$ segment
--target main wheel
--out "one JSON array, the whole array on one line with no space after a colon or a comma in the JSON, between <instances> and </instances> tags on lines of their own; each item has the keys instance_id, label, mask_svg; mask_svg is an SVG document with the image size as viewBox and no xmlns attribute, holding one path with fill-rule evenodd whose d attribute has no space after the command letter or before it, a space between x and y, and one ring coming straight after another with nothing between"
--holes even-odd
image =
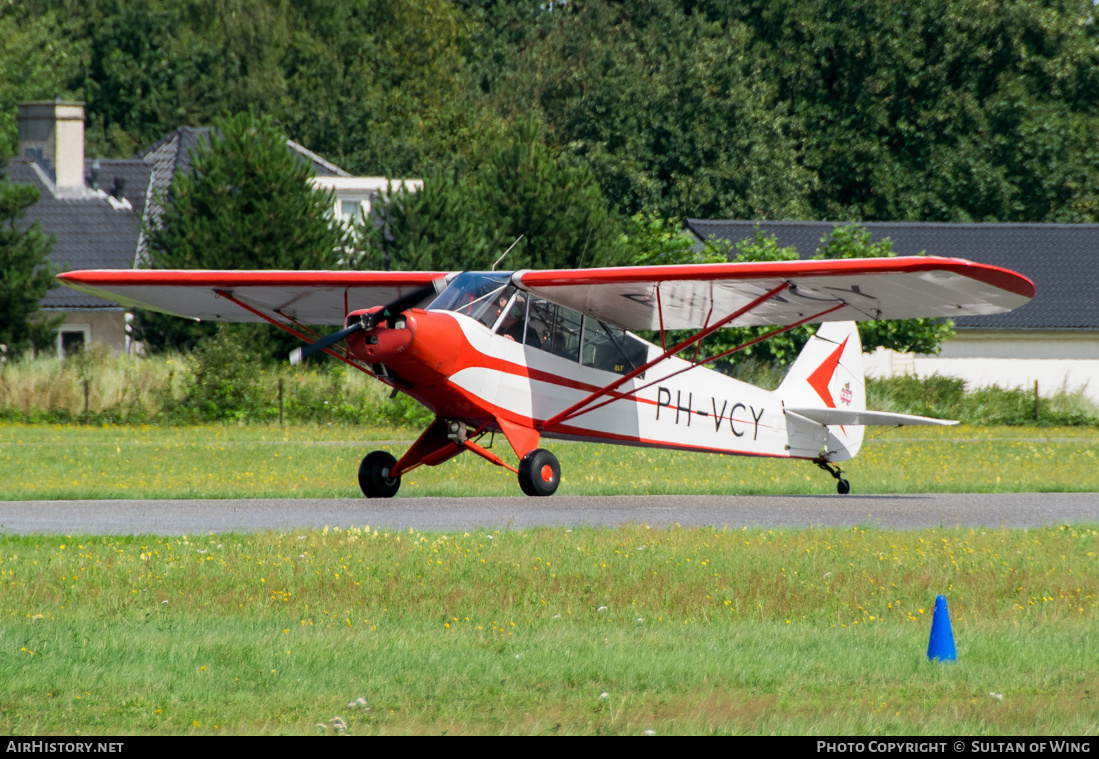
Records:
<instances>
[{"instance_id":1,"label":"main wheel","mask_svg":"<svg viewBox=\"0 0 1099 759\"><path fill-rule=\"evenodd\" d=\"M841 495L847 495L850 491L850 484L848 480L841 478L837 481L837 492Z\"/></svg>"},{"instance_id":2,"label":"main wheel","mask_svg":"<svg viewBox=\"0 0 1099 759\"><path fill-rule=\"evenodd\" d=\"M386 451L374 451L363 458L358 471L358 478L361 490L367 498L389 498L394 496L398 491L400 484L400 477L390 477L389 473L396 463L396 459Z\"/></svg>"},{"instance_id":3,"label":"main wheel","mask_svg":"<svg viewBox=\"0 0 1099 759\"><path fill-rule=\"evenodd\" d=\"M555 492L560 482L561 471L557 458L550 452L544 449L535 449L527 454L519 463L518 472L519 484L524 493L530 496L549 496Z\"/></svg>"}]
</instances>

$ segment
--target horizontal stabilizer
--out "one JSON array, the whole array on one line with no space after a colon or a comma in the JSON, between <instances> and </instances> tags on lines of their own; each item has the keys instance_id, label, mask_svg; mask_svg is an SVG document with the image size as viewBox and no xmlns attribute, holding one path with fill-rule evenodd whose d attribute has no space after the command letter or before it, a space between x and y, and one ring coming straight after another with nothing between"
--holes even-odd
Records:
<instances>
[{"instance_id":1,"label":"horizontal stabilizer","mask_svg":"<svg viewBox=\"0 0 1099 759\"><path fill-rule=\"evenodd\" d=\"M896 413L862 410L827 408L797 408L787 407L783 410L788 414L792 413L822 425L907 426L925 425L942 426L958 425L958 421L938 419L920 416Z\"/></svg>"}]
</instances>

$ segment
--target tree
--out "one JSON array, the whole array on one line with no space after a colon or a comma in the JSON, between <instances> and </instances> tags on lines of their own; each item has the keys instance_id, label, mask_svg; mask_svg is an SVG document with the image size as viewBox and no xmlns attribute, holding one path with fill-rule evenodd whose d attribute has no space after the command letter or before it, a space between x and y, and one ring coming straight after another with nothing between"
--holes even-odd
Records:
<instances>
[{"instance_id":1,"label":"tree","mask_svg":"<svg viewBox=\"0 0 1099 759\"><path fill-rule=\"evenodd\" d=\"M467 15L448 0L300 0L289 5L293 32L283 62L288 94L287 106L279 112L279 118L305 145L353 173L397 177L419 176L454 163L475 166L499 133L499 119L485 112L482 95L470 82L463 53L471 28Z\"/></svg>"},{"instance_id":2,"label":"tree","mask_svg":"<svg viewBox=\"0 0 1099 759\"><path fill-rule=\"evenodd\" d=\"M651 213L636 213L627 221L623 235L632 265L669 265L693 263L717 263L728 261L725 253L712 244L705 245L702 250L696 250L696 238L682 228L678 220L674 218L665 220Z\"/></svg>"},{"instance_id":3,"label":"tree","mask_svg":"<svg viewBox=\"0 0 1099 759\"><path fill-rule=\"evenodd\" d=\"M1087 0L1008 0L992 3L963 0L929 0L914 5L885 0L749 0L734 6L715 0L703 0L698 11L712 18L734 17L751 29L751 55L770 76L779 98L798 114L794 135L804 144L804 163L820 180L809 198L816 218L934 221L1097 221L1099 212L1099 51L1095 4Z\"/></svg>"},{"instance_id":4,"label":"tree","mask_svg":"<svg viewBox=\"0 0 1099 759\"><path fill-rule=\"evenodd\" d=\"M500 149L478 175L478 194L485 213L487 228L501 253L518 238L523 237L507 258L507 268L573 268L613 265L624 260L625 253L620 244L619 223L611 212L596 180L586 163L546 145L541 134L541 126L535 118L527 116L514 126L509 143Z\"/></svg>"},{"instance_id":5,"label":"tree","mask_svg":"<svg viewBox=\"0 0 1099 759\"><path fill-rule=\"evenodd\" d=\"M364 220L364 228L360 237L363 253L357 264L358 268L382 270L457 270L484 267L492 251L490 236L486 233L484 216L475 197L475 190L468 181L463 180L455 169L433 171L424 177L424 186L418 192L406 192L402 188L390 187L386 200L375 204L375 217Z\"/></svg>"},{"instance_id":6,"label":"tree","mask_svg":"<svg viewBox=\"0 0 1099 759\"><path fill-rule=\"evenodd\" d=\"M609 265L627 260L620 233L620 222L607 205L591 172L576 158L545 145L538 122L529 116L513 126L506 142L478 169L464 176L456 169L434 172L416 194L394 193L377 207L381 223L362 259L367 268L387 264L397 269L487 270L518 238L522 237L501 264L502 268L562 268Z\"/></svg>"},{"instance_id":7,"label":"tree","mask_svg":"<svg viewBox=\"0 0 1099 759\"><path fill-rule=\"evenodd\" d=\"M151 265L156 268L308 270L342 268L341 256L349 238L348 230L330 217L334 201L331 193L314 190L308 182L312 167L287 146L286 139L268 119L244 113L217 121L208 139L192 158L191 172L176 174L167 194L159 224L146 229ZM166 326L167 320L145 313L141 315L139 337L154 350L189 347L210 330Z\"/></svg>"},{"instance_id":8,"label":"tree","mask_svg":"<svg viewBox=\"0 0 1099 759\"><path fill-rule=\"evenodd\" d=\"M38 190L31 186L12 184L4 175L0 179L0 345L6 346L6 354L13 357L30 347L44 348L53 343L56 329L64 317L43 318L39 312L39 301L57 284L48 257L54 241L43 232L37 221L28 226L22 222L27 208L38 202ZM6 168L8 158L0 154L0 175Z\"/></svg>"},{"instance_id":9,"label":"tree","mask_svg":"<svg viewBox=\"0 0 1099 759\"><path fill-rule=\"evenodd\" d=\"M0 10L0 88L0 152L8 155L7 145L16 145L16 103L32 100L48 100L60 95L64 99L79 99L79 92L70 87L70 83L82 69L86 45L68 39L74 23L70 20L59 21L58 14L51 11L24 14L23 8L9 4Z\"/></svg>"},{"instance_id":10,"label":"tree","mask_svg":"<svg viewBox=\"0 0 1099 759\"><path fill-rule=\"evenodd\" d=\"M789 134L795 122L773 86L774 76L749 56L750 30L736 19L712 19L686 11L674 0L631 5L600 0L584 4L554 3L551 12L529 7L514 10L510 24L498 17L507 12L497 6L483 12L495 21L495 35L517 40L507 68L490 82L501 109L536 109L543 114L552 143L586 160L605 194L626 213L651 212L660 217L804 218L815 177L801 165L800 147Z\"/></svg>"}]
</instances>

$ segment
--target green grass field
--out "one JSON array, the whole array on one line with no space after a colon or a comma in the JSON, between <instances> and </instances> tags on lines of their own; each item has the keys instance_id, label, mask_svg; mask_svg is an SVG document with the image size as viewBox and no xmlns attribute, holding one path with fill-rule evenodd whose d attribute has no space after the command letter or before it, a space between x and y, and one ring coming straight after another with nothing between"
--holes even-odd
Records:
<instances>
[{"instance_id":1,"label":"green grass field","mask_svg":"<svg viewBox=\"0 0 1099 759\"><path fill-rule=\"evenodd\" d=\"M643 525L600 530L566 528L449 534L381 533L365 528L282 534L202 535L182 537L0 536L0 728L11 734L335 734L338 717L352 734L413 733L640 733L1095 735L1099 724L1099 571L1099 531L1083 525L1024 531L982 530L881 531L872 529L763 530L649 529ZM925 655L935 594L948 596L959 659L951 664L928 662Z\"/></svg>"},{"instance_id":2,"label":"green grass field","mask_svg":"<svg viewBox=\"0 0 1099 759\"><path fill-rule=\"evenodd\" d=\"M399 456L415 435L406 431L336 426L286 427L214 425L202 427L111 426L99 427L0 424L0 482L4 483L1 499L331 497L360 497L355 473L363 455L380 446ZM1099 435L1091 428L997 428L953 427L877 431L856 459L845 466L854 493L1099 491ZM682 453L615 446L558 443L546 442L562 462L561 494L801 494L834 492L834 481L810 463ZM520 495L514 475L469 453L436 467L421 467L405 477L398 497L451 495L470 496ZM515 457L500 436L494 443L508 461Z\"/></svg>"},{"instance_id":3,"label":"green grass field","mask_svg":"<svg viewBox=\"0 0 1099 759\"><path fill-rule=\"evenodd\" d=\"M12 735L203 734L655 734L1094 735L1099 731L1099 529L1093 524L1022 530L939 529L904 532L873 529L725 530L627 526L611 529L380 533L367 527L304 532L180 536L0 535L0 730ZM0 477L6 499L167 497L358 496L354 473L360 456L377 445L403 451L408 433L343 427L61 427L0 424ZM848 471L857 492L1099 490L1094 463L1099 441L1091 428L896 430L869 442ZM570 444L553 445L565 468L563 493L832 492L832 481L809 464ZM469 455L407 476L400 495L517 495L513 475ZM953 664L929 663L925 656L935 595L948 597L959 659Z\"/></svg>"}]
</instances>

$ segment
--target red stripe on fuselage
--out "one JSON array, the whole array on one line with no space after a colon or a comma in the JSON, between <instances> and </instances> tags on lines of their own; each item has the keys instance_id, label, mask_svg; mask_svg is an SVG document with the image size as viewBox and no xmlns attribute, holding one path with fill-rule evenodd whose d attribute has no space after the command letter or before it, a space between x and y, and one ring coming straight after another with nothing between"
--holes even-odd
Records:
<instances>
[{"instance_id":1,"label":"red stripe on fuselage","mask_svg":"<svg viewBox=\"0 0 1099 759\"><path fill-rule=\"evenodd\" d=\"M388 364L408 385L396 385L443 417L458 419L477 426L492 422L497 417L531 428L539 421L499 406L451 382L452 376L465 369L484 369L587 393L602 389L601 387L484 353L473 346L459 322L461 317L445 312L427 312L417 309L409 311L415 331L413 341ZM764 455L723 449L690 446L587 430L579 427L565 425L561 430L569 436L580 436L593 440L621 440L632 444L726 453L733 455ZM612 392L611 396L618 400L657 407L658 401L621 392ZM710 418L709 413L692 411L697 418ZM749 425L751 420L734 420Z\"/></svg>"}]
</instances>

